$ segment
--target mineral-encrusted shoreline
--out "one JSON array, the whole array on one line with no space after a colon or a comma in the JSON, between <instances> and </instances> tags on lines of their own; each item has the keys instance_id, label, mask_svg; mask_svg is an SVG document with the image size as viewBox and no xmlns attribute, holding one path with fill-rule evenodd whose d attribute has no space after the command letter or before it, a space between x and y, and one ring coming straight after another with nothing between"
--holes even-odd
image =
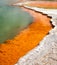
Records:
<instances>
[{"instance_id":1,"label":"mineral-encrusted shoreline","mask_svg":"<svg viewBox=\"0 0 57 65\"><path fill-rule=\"evenodd\" d=\"M50 30L48 35L46 35L40 43L40 45L39 45L30 51L24 56L19 59L17 63L17 64L14 65L57 65L57 15L55 14L54 13L54 12L51 13L52 10L50 11L47 10L46 12L43 8L43 12L41 9L40 11L42 11L42 13L49 15L47 16L52 16L52 20L51 18L52 23L55 27L51 30ZM57 11L57 10L56 9L56 11Z\"/></svg>"}]
</instances>

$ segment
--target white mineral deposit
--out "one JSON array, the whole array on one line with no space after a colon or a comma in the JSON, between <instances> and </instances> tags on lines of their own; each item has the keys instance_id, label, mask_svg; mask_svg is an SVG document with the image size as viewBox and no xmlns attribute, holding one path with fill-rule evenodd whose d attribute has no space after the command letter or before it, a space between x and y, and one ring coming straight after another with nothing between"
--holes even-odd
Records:
<instances>
[{"instance_id":1,"label":"white mineral deposit","mask_svg":"<svg viewBox=\"0 0 57 65\"><path fill-rule=\"evenodd\" d=\"M57 65L57 15L56 14L57 14L57 10L51 10L49 11L49 10L46 10L44 9L42 10L42 9L39 9L37 11L41 11L42 13L47 14L47 15L52 17L51 21L52 21L52 23L55 27L52 30L49 31L49 34L44 37L43 40L40 42L40 45L39 45L27 53L25 56L21 57L15 65ZM33 8L36 9L36 8ZM56 11L54 12L54 11ZM56 14L55 13L56 13Z\"/></svg>"}]
</instances>

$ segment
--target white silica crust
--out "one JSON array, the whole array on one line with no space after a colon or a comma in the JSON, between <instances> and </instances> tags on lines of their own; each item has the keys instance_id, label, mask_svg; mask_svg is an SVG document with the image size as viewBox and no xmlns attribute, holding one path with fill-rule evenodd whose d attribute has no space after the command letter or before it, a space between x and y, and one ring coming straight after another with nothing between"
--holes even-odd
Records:
<instances>
[{"instance_id":1,"label":"white silica crust","mask_svg":"<svg viewBox=\"0 0 57 65\"><path fill-rule=\"evenodd\" d=\"M57 65L57 17L54 13L54 12L49 16L53 16L52 17L51 21L52 19L52 25L53 23L55 27L51 30L50 30L48 35L44 37L42 41L40 43L40 45L39 45L27 53L25 56L21 57L15 65ZM48 13L47 13L48 15L50 14ZM48 10L47 12L49 12ZM45 13L46 13L46 12L45 11Z\"/></svg>"},{"instance_id":2,"label":"white silica crust","mask_svg":"<svg viewBox=\"0 0 57 65\"><path fill-rule=\"evenodd\" d=\"M57 65L57 33L53 33L51 34L46 36L40 43L41 44L29 52L27 53L28 54L19 59L19 62L18 60L17 65Z\"/></svg>"}]
</instances>

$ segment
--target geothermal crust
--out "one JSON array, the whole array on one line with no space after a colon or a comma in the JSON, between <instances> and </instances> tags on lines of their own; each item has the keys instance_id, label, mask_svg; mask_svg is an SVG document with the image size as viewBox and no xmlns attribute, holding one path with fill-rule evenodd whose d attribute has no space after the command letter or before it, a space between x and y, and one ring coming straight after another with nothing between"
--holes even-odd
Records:
<instances>
[{"instance_id":1,"label":"geothermal crust","mask_svg":"<svg viewBox=\"0 0 57 65\"><path fill-rule=\"evenodd\" d=\"M51 21L54 26L56 26L53 29L49 31L49 34L44 37L43 40L40 42L40 45L39 45L27 53L25 56L21 57L15 65L57 65L57 13L55 11L57 11L57 10L55 10L53 11L52 9L51 11L48 10L45 10L45 9L42 10L41 8L40 10L43 14L47 14L48 16L52 16L52 18ZM39 11L39 10L38 10ZM51 11L52 11L52 12ZM55 13L54 12L55 12ZM56 14L55 14L56 13Z\"/></svg>"}]
</instances>

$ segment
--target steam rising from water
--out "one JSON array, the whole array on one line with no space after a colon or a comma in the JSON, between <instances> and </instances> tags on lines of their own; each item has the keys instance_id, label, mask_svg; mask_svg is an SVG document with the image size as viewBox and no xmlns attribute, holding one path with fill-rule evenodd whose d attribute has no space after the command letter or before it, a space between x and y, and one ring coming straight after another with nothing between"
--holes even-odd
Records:
<instances>
[{"instance_id":1,"label":"steam rising from water","mask_svg":"<svg viewBox=\"0 0 57 65\"><path fill-rule=\"evenodd\" d=\"M0 0L0 5L9 5L17 2L21 0Z\"/></svg>"}]
</instances>

